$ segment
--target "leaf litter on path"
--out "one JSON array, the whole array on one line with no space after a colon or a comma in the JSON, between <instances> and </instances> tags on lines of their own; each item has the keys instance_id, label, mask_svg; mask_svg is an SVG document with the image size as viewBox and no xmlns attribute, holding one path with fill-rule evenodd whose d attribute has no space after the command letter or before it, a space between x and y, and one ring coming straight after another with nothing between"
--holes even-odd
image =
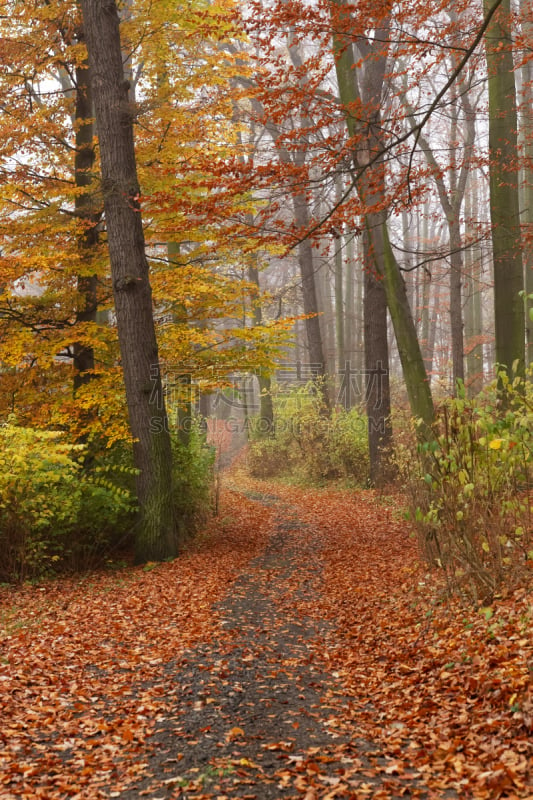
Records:
<instances>
[{"instance_id":1,"label":"leaf litter on path","mask_svg":"<svg viewBox=\"0 0 533 800\"><path fill-rule=\"evenodd\" d=\"M444 601L422 565L406 528L369 492L312 491L241 480L240 493L225 492L220 515L199 545L171 564L37 586L1 590L3 624L0 700L2 715L0 798L183 798L194 799L359 798L531 798L531 601L525 592L494 604L491 617Z\"/></svg>"}]
</instances>

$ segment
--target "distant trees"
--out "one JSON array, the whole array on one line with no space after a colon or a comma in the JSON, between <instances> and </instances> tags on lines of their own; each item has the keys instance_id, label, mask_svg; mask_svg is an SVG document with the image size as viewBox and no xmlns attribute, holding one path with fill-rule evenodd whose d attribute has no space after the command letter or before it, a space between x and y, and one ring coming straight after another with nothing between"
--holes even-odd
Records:
<instances>
[{"instance_id":1,"label":"distant trees","mask_svg":"<svg viewBox=\"0 0 533 800\"><path fill-rule=\"evenodd\" d=\"M470 4L456 2L445 14L432 6L388 9L378 4L370 10L332 1L327 15L323 8L279 3L266 7L252 0L247 26L257 49L261 76L254 98L265 99L295 163L303 161L292 173L294 181L312 197L321 188L322 200L307 223L309 237L319 244L330 230L366 231L366 274L366 373L372 372L373 358L386 362L386 349L375 355L386 322L377 323L380 311L368 301L381 295L370 289L372 273L385 293L396 345L391 364L399 357L412 410L427 432L434 416L431 391L418 336L435 343L438 368L449 362L450 389L467 376L473 388L491 368L487 319L495 321L496 361L509 370L524 363L524 333L519 261L524 244L516 203L515 182L518 166L516 101L508 8L499 1L485 4L483 19ZM344 352L344 328L339 325L339 304L346 313L348 302L340 277L338 247L331 263L331 296L336 306L336 348ZM439 241L433 254L429 242L404 237L410 221L429 214L428 227L440 237L439 215L447 227L447 241ZM480 204L467 197L468 187L484 181L485 166L491 176L491 228ZM429 308L431 282L443 271L438 262L446 263L450 286L439 288L439 300ZM306 107L304 134L291 129L293 108ZM289 32L299 59L280 55L285 31ZM494 313L488 312L491 277L487 271L491 254L494 261ZM483 40L488 71L487 94L483 90ZM283 179L271 162L271 186L281 185ZM350 189L337 192L339 172ZM466 306L468 345L466 352L463 311ZM385 397L377 401L386 419L388 415ZM446 310L451 321L447 330L442 326ZM486 127L482 115L486 101L489 105ZM400 210L404 221L402 230L395 222ZM526 11L520 31L529 31ZM483 136L488 128L491 136L487 148ZM472 31L466 43L464 30ZM532 59L524 53L524 64ZM435 189L427 181L431 174Z\"/></svg>"}]
</instances>

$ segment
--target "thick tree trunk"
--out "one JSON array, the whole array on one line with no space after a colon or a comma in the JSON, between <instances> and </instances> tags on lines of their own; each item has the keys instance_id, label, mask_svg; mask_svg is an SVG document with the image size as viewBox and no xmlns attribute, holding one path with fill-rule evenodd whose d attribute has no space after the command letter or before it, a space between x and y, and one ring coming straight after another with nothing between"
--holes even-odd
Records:
<instances>
[{"instance_id":1,"label":"thick tree trunk","mask_svg":"<svg viewBox=\"0 0 533 800\"><path fill-rule=\"evenodd\" d=\"M488 73L489 101L489 151L490 201L494 271L494 293L496 358L497 366L511 376L515 367L518 374L523 376L525 364L525 325L524 302L521 293L524 288L519 211L517 154L517 114L513 56L511 45L512 37L510 0L503 0L493 18L485 35L485 45ZM485 13L489 12L493 5L493 0L485 0Z\"/></svg>"},{"instance_id":2,"label":"thick tree trunk","mask_svg":"<svg viewBox=\"0 0 533 800\"><path fill-rule=\"evenodd\" d=\"M131 431L134 438L134 460L139 471L137 487L141 518L136 532L136 556L138 561L157 560L175 556L178 551L179 539L172 494L172 457L170 436L162 386L152 306L152 296L140 209L140 190L137 177L133 133L133 110L128 100L129 83L124 79L118 16L115 0L81 0L85 35L87 44L102 166L102 185L117 325Z\"/></svg>"}]
</instances>

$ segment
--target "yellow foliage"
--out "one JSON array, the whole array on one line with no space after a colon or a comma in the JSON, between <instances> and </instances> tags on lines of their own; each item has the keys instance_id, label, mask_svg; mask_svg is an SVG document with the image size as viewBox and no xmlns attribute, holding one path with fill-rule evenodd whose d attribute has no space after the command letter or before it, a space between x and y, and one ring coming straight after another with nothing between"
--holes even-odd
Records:
<instances>
[{"instance_id":1,"label":"yellow foliage","mask_svg":"<svg viewBox=\"0 0 533 800\"><path fill-rule=\"evenodd\" d=\"M97 158L87 175L87 186L75 181L76 136L90 121L76 118L76 93L71 76L85 65L86 53L80 38L79 8L75 0L56 0L36 5L17 0L0 0L0 58L5 66L0 75L0 102L9 112L0 120L0 309L0 421L14 411L22 424L68 428L75 437L95 435L109 443L129 437L118 344L112 311L112 289L109 275ZM255 327L251 323L252 300L258 303L257 288L245 281L249 267L266 255L265 245L250 235L245 215L254 213L257 204L247 190L231 179L231 164L247 155L234 111L240 97L233 88L235 73L246 74L245 57L232 55L225 44L243 37L235 25L231 2L196 0L185 5L165 0L135 0L122 27L123 44L137 78L136 147L161 358L172 369L178 364L200 382L236 369L268 369L288 330L284 322ZM73 390L73 356L81 347L95 354L89 382ZM98 315L80 320L86 302L81 279L95 275L97 279L96 298ZM100 233L89 249L85 244L85 236L98 223ZM90 215L77 213L82 200Z\"/></svg>"}]
</instances>

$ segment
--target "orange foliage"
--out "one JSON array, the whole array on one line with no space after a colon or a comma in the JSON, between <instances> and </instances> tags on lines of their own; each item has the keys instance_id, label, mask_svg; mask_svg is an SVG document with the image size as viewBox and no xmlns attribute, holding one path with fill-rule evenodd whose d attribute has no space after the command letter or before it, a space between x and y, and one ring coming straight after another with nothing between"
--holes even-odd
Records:
<instances>
[{"instance_id":1,"label":"orange foliage","mask_svg":"<svg viewBox=\"0 0 533 800\"><path fill-rule=\"evenodd\" d=\"M14 412L22 423L66 426L76 435L103 433L108 442L128 436L109 277L97 160L88 187L77 186L74 177L75 132L86 120L75 120L76 70L86 58L76 3L53 2L45 3L4 2L1 11L0 57L5 66L0 75L0 100L5 112L0 127L0 419ZM185 10L170 3L137 1L123 27L124 48L131 51L131 66L137 78L137 151L143 195L140 199L151 261L154 302L162 362L191 373L196 381L233 370L269 366L278 341L283 340L288 323L266 323L256 330L242 325L251 308L243 309L244 299L258 291L244 281L251 252L259 247L242 222L252 207L252 199L235 184L219 187L219 176L238 151L238 128L232 118L232 96L228 83L237 68L244 71L224 49L226 43L239 35L224 0L206 7L199 3ZM72 394L74 348L81 345L94 351L95 365L89 385ZM74 211L74 202L83 194L100 224L99 243L80 251L80 242L89 222ZM85 301L79 289L79 277L97 275L98 316L90 322L77 319Z\"/></svg>"}]
</instances>

